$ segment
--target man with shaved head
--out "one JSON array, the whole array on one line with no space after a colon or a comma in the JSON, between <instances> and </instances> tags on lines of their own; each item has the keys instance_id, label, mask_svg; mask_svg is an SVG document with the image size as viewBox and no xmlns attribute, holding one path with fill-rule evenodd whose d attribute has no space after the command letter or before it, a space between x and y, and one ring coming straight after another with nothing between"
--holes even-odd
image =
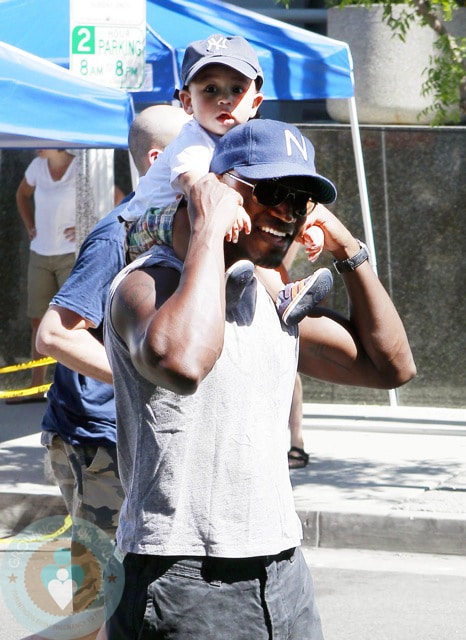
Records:
<instances>
[{"instance_id":1,"label":"man with shaved head","mask_svg":"<svg viewBox=\"0 0 466 640\"><path fill-rule=\"evenodd\" d=\"M67 281L51 302L38 330L37 347L40 353L54 357L57 361L53 384L48 394L48 407L42 421L42 442L47 448L52 468L70 515L90 522L114 538L123 496L116 460L116 425L114 395L112 374L102 341L102 324L108 289L113 278L125 264L126 252L126 227L117 218L125 204L115 209L99 222L84 242L75 265ZM182 109L166 105L157 105L142 111L132 123L129 135L129 148L140 177L144 174L189 118Z\"/></svg>"}]
</instances>

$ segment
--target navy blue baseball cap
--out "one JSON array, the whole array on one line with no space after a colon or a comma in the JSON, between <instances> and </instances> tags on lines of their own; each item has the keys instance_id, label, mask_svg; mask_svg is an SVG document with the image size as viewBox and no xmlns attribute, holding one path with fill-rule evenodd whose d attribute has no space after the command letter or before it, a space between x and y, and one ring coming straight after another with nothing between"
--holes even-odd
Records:
<instances>
[{"instance_id":1,"label":"navy blue baseball cap","mask_svg":"<svg viewBox=\"0 0 466 640\"><path fill-rule=\"evenodd\" d=\"M211 163L210 170L218 175L234 169L241 177L257 180L292 177L296 178L300 189L309 192L315 201L325 204L330 204L336 199L337 191L333 183L316 172L314 160L315 152L313 145L294 125L267 119L252 119L246 123L238 125L225 134L218 142Z\"/></svg>"},{"instance_id":2,"label":"navy blue baseball cap","mask_svg":"<svg viewBox=\"0 0 466 640\"><path fill-rule=\"evenodd\" d=\"M193 42L186 48L182 64L181 75L182 86L186 87L202 68L210 64L220 64L225 65L241 73L252 80L259 80L258 87L262 86L263 80L263 73L256 53L252 46L241 36L226 36L218 34L214 34L205 39Z\"/></svg>"}]
</instances>

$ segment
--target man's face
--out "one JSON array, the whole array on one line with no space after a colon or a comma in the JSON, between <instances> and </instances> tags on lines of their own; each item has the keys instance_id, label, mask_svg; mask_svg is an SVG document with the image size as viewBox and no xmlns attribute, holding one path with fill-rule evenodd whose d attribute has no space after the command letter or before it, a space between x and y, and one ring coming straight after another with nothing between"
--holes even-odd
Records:
<instances>
[{"instance_id":1,"label":"man's face","mask_svg":"<svg viewBox=\"0 0 466 640\"><path fill-rule=\"evenodd\" d=\"M243 206L251 218L251 234L241 233L237 244L225 243L226 256L231 252L234 259L239 259L238 250L241 257L249 259L255 264L266 267L276 267L280 265L294 239L304 224L307 216L302 212L301 207L297 207L292 191L286 199L276 206L265 205L254 195L252 187L234 178L234 176L242 177L232 171L223 175L223 181L241 194L244 201ZM259 182L265 182L265 186L271 183L267 181L246 180L254 186ZM287 179L282 177L280 184L287 185ZM303 195L301 191L298 201L302 203ZM296 212L300 209L301 216Z\"/></svg>"}]
</instances>

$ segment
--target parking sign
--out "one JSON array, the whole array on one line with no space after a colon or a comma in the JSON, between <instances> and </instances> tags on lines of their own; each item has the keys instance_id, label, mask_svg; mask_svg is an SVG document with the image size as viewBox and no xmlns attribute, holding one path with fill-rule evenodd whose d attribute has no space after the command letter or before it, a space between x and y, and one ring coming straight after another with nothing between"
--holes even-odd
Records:
<instances>
[{"instance_id":1,"label":"parking sign","mask_svg":"<svg viewBox=\"0 0 466 640\"><path fill-rule=\"evenodd\" d=\"M122 89L138 90L143 86L144 80L145 58L146 10L146 0L70 0L70 68L75 74L104 85Z\"/></svg>"}]
</instances>

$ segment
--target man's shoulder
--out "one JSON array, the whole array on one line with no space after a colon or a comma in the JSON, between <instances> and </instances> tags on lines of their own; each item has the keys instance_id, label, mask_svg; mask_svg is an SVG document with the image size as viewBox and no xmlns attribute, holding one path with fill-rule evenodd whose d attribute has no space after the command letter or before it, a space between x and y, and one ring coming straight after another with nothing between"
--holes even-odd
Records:
<instances>
[{"instance_id":1,"label":"man's shoulder","mask_svg":"<svg viewBox=\"0 0 466 640\"><path fill-rule=\"evenodd\" d=\"M161 245L155 245L151 249L137 258L119 272L111 284L110 295L112 298L116 290L128 275L141 270L150 271L163 269L167 268L181 273L183 267L183 263L176 255L172 247Z\"/></svg>"},{"instance_id":2,"label":"man's shoulder","mask_svg":"<svg viewBox=\"0 0 466 640\"><path fill-rule=\"evenodd\" d=\"M109 213L96 223L96 224L86 239L91 240L96 237L102 237L104 238L109 237L115 233L121 232L124 237L125 233L125 225L120 221L119 217L125 209L128 201L126 199Z\"/></svg>"},{"instance_id":3,"label":"man's shoulder","mask_svg":"<svg viewBox=\"0 0 466 640\"><path fill-rule=\"evenodd\" d=\"M124 223L120 221L119 216L124 211L124 205L119 205L102 219L98 221L86 238L81 246L79 254L76 263L80 262L84 256L88 255L94 251L102 251L105 245L108 245L108 251L123 251L126 235L126 227Z\"/></svg>"},{"instance_id":4,"label":"man's shoulder","mask_svg":"<svg viewBox=\"0 0 466 640\"><path fill-rule=\"evenodd\" d=\"M117 220L121 208L117 207L97 224L84 241L75 264L68 278L51 302L55 305L69 309L91 321L98 327L102 319L103 311L109 287L112 280L118 272L125 264L125 242L126 232L125 225Z\"/></svg>"}]
</instances>

